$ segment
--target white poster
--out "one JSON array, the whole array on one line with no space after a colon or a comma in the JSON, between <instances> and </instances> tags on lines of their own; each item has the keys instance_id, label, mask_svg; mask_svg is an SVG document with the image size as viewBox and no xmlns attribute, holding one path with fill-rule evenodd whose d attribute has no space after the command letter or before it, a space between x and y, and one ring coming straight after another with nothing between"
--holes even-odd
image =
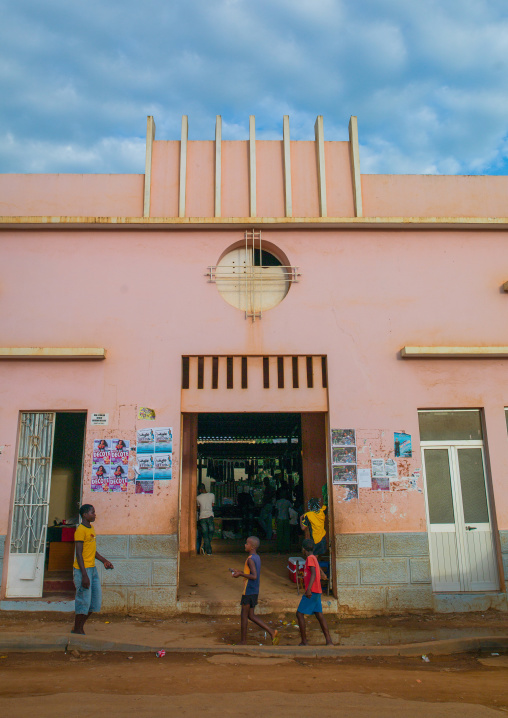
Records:
<instances>
[{"instance_id":1,"label":"white poster","mask_svg":"<svg viewBox=\"0 0 508 718\"><path fill-rule=\"evenodd\" d=\"M145 429L137 429L137 441L136 454L154 454L154 432L152 428Z\"/></svg>"},{"instance_id":2,"label":"white poster","mask_svg":"<svg viewBox=\"0 0 508 718\"><path fill-rule=\"evenodd\" d=\"M371 488L372 484L371 477L371 469L357 469L358 487L361 488Z\"/></svg>"},{"instance_id":3,"label":"white poster","mask_svg":"<svg viewBox=\"0 0 508 718\"><path fill-rule=\"evenodd\" d=\"M158 427L153 429L154 437L155 453L172 453L172 428L168 427Z\"/></svg>"},{"instance_id":4,"label":"white poster","mask_svg":"<svg viewBox=\"0 0 508 718\"><path fill-rule=\"evenodd\" d=\"M372 472L372 478L382 477L386 476L385 461L383 458L371 458Z\"/></svg>"},{"instance_id":5,"label":"white poster","mask_svg":"<svg viewBox=\"0 0 508 718\"><path fill-rule=\"evenodd\" d=\"M396 461L393 459L386 459L385 464L385 475L391 480L398 480L398 469Z\"/></svg>"}]
</instances>

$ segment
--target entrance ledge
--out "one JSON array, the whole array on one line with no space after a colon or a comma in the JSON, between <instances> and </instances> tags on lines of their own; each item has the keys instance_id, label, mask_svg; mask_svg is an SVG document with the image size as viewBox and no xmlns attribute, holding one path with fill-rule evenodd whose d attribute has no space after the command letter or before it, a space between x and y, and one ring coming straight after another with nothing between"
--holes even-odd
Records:
<instances>
[{"instance_id":1,"label":"entrance ledge","mask_svg":"<svg viewBox=\"0 0 508 718\"><path fill-rule=\"evenodd\" d=\"M0 347L0 359L42 360L46 359L69 360L102 360L106 358L106 348L68 348L60 347L56 348L50 347Z\"/></svg>"},{"instance_id":2,"label":"entrance ledge","mask_svg":"<svg viewBox=\"0 0 508 718\"><path fill-rule=\"evenodd\" d=\"M404 346L401 350L401 358L410 358L508 358L508 346L457 346L453 347L447 346L436 346L432 347L418 346Z\"/></svg>"}]
</instances>

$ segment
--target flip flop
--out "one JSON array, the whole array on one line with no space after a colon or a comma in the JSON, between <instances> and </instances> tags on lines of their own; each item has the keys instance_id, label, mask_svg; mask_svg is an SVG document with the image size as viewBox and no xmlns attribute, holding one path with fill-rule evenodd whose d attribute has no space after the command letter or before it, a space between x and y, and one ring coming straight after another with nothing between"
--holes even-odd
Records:
<instances>
[{"instance_id":1,"label":"flip flop","mask_svg":"<svg viewBox=\"0 0 508 718\"><path fill-rule=\"evenodd\" d=\"M279 645L280 640L280 636L277 630L276 630L274 635L272 639L272 645Z\"/></svg>"}]
</instances>

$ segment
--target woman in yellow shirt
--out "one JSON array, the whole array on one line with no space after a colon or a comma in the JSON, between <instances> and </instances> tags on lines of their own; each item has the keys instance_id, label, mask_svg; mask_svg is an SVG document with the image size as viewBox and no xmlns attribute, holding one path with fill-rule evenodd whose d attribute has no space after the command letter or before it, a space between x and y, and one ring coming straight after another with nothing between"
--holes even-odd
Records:
<instances>
[{"instance_id":1,"label":"woman in yellow shirt","mask_svg":"<svg viewBox=\"0 0 508 718\"><path fill-rule=\"evenodd\" d=\"M321 507L321 500L316 498L311 498L308 502L308 512L304 513L300 518L300 525L303 530L309 528L311 537L315 544L314 555L319 556L327 553L327 546L325 522L326 520L326 506Z\"/></svg>"}]
</instances>

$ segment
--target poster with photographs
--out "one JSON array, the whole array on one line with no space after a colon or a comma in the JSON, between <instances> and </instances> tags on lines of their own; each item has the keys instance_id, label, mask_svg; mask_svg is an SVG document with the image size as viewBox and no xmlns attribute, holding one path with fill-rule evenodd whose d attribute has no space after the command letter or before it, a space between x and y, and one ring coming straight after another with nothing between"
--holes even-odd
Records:
<instances>
[{"instance_id":1,"label":"poster with photographs","mask_svg":"<svg viewBox=\"0 0 508 718\"><path fill-rule=\"evenodd\" d=\"M395 457L401 457L408 458L412 457L412 440L411 435L401 432L394 432L394 451Z\"/></svg>"},{"instance_id":2,"label":"poster with photographs","mask_svg":"<svg viewBox=\"0 0 508 718\"><path fill-rule=\"evenodd\" d=\"M356 438L354 429L331 429L332 439L332 447L356 446Z\"/></svg>"},{"instance_id":3,"label":"poster with photographs","mask_svg":"<svg viewBox=\"0 0 508 718\"><path fill-rule=\"evenodd\" d=\"M382 476L376 477L372 476L371 489L374 491L388 491L390 488L390 479L386 476Z\"/></svg>"},{"instance_id":4,"label":"poster with photographs","mask_svg":"<svg viewBox=\"0 0 508 718\"><path fill-rule=\"evenodd\" d=\"M357 469L356 465L340 465L333 467L333 479L332 477L333 484L348 483L357 483Z\"/></svg>"},{"instance_id":5,"label":"poster with photographs","mask_svg":"<svg viewBox=\"0 0 508 718\"><path fill-rule=\"evenodd\" d=\"M135 494L153 494L153 488L154 484L153 480L136 480L135 485Z\"/></svg>"},{"instance_id":6,"label":"poster with photographs","mask_svg":"<svg viewBox=\"0 0 508 718\"><path fill-rule=\"evenodd\" d=\"M114 439L100 439L94 440L92 469L91 492L127 492L128 480L128 468L129 460L130 442L119 438Z\"/></svg>"},{"instance_id":7,"label":"poster with photographs","mask_svg":"<svg viewBox=\"0 0 508 718\"><path fill-rule=\"evenodd\" d=\"M110 472L110 467L104 463L98 463L93 465L91 483L91 492L109 492Z\"/></svg>"},{"instance_id":8,"label":"poster with photographs","mask_svg":"<svg viewBox=\"0 0 508 718\"><path fill-rule=\"evenodd\" d=\"M375 478L386 477L385 460L382 458L372 458L371 461L372 473L372 477Z\"/></svg>"},{"instance_id":9,"label":"poster with photographs","mask_svg":"<svg viewBox=\"0 0 508 718\"><path fill-rule=\"evenodd\" d=\"M332 461L333 465L348 464L356 464L356 447L343 448L341 447L332 447Z\"/></svg>"}]
</instances>

